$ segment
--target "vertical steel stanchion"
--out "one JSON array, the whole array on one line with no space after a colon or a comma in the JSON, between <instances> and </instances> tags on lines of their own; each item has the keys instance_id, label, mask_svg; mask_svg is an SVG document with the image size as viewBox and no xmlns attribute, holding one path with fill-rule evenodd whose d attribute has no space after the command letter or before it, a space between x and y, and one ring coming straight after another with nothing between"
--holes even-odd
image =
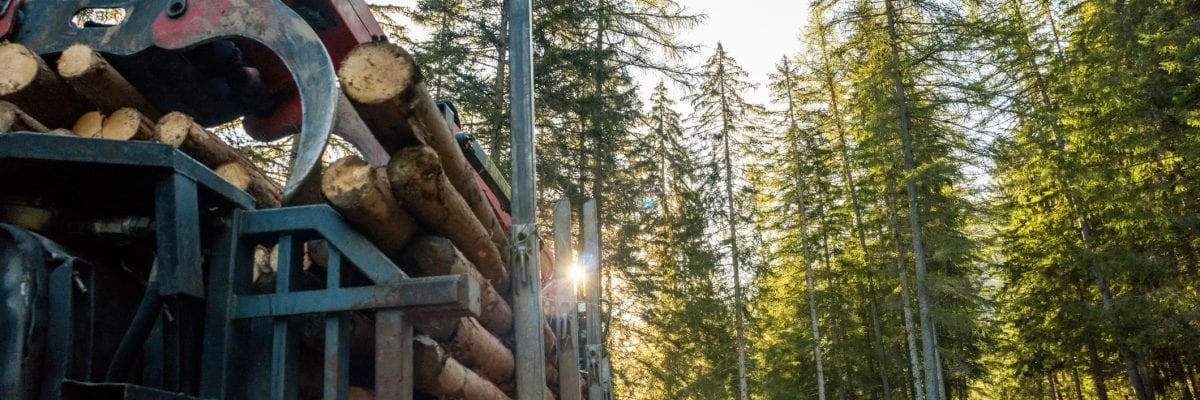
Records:
<instances>
[{"instance_id":1,"label":"vertical steel stanchion","mask_svg":"<svg viewBox=\"0 0 1200 400\"><path fill-rule=\"evenodd\" d=\"M533 80L532 61L532 16L530 0L508 0L511 98L510 106L512 173L512 212L513 222L510 238L513 244L512 255L512 291L514 295L514 326L516 337L516 387L518 400L533 400L543 398L546 389L542 329L544 322L540 300L539 251L540 244L536 229L536 201Z\"/></svg>"},{"instance_id":2,"label":"vertical steel stanchion","mask_svg":"<svg viewBox=\"0 0 1200 400\"><path fill-rule=\"evenodd\" d=\"M558 345L559 390L560 400L581 400L581 388L578 349L578 303L575 291L575 276L570 276L569 271L575 265L571 244L571 213L569 200L563 199L558 202L553 215L556 270L556 290L554 302L556 311L565 311L564 315L558 316L561 320ZM563 289L562 284L568 284L569 288Z\"/></svg>"}]
</instances>

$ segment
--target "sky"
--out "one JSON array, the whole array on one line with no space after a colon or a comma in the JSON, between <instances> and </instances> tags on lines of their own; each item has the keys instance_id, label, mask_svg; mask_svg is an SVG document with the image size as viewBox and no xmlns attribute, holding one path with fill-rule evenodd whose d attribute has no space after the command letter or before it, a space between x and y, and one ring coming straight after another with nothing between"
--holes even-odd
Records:
<instances>
[{"instance_id":1,"label":"sky","mask_svg":"<svg viewBox=\"0 0 1200 400\"><path fill-rule=\"evenodd\" d=\"M809 15L808 8L809 0L677 0L691 11L707 14L705 22L690 32L681 34L682 40L703 45L704 49L691 61L692 65L698 65L712 55L718 41L722 43L725 49L749 74L752 82L763 84L782 56L794 54L799 48L798 36L805 27ZM647 77L642 79L643 93L648 92L658 81L659 77ZM767 91L760 89L756 94L748 97L753 101L764 104L768 98Z\"/></svg>"}]
</instances>

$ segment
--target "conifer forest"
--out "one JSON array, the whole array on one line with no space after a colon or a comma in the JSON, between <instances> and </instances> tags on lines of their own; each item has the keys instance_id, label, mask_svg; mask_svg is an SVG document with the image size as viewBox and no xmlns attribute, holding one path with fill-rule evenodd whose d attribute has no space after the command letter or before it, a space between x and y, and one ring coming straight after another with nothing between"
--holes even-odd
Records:
<instances>
[{"instance_id":1,"label":"conifer forest","mask_svg":"<svg viewBox=\"0 0 1200 400\"><path fill-rule=\"evenodd\" d=\"M1101 400L1200 399L1200 12L1200 0L811 0L796 19L795 36L764 38L761 46L780 49L773 74L748 74L733 55L740 49L693 40L710 18L683 0L535 0L533 28L540 222L547 232L556 200L598 202L602 237L603 332L611 355L615 399L826 399L917 400L992 399ZM508 169L507 46L503 0L418 0L377 2L375 10L394 38L414 53L432 96L455 101L467 129Z\"/></svg>"}]
</instances>

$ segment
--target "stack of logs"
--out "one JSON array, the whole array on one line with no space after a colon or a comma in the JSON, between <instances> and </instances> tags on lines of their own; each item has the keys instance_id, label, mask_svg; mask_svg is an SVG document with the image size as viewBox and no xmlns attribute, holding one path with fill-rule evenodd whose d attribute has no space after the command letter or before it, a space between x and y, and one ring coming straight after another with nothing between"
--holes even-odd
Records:
<instances>
[{"instance_id":1,"label":"stack of logs","mask_svg":"<svg viewBox=\"0 0 1200 400\"><path fill-rule=\"evenodd\" d=\"M234 149L196 123L187 115L177 112L162 113L152 105L98 53L84 45L73 45L62 53L54 70L39 56L20 44L9 43L0 45L0 132L29 131L120 140L152 141L172 145L213 170L235 186L251 194L260 208L280 207L281 191L279 185Z\"/></svg>"},{"instance_id":2,"label":"stack of logs","mask_svg":"<svg viewBox=\"0 0 1200 400\"><path fill-rule=\"evenodd\" d=\"M383 252L413 276L467 274L479 284L482 302L480 317L415 321L419 334L414 341L415 383L418 390L441 398L506 399L513 394L515 364L509 286L507 234L439 110L422 83L420 71L410 54L401 48L381 41L358 45L342 62L338 74L343 91L357 113L391 157L387 165L374 167L358 156L345 157L324 168L319 187L324 198ZM96 51L78 44L61 53L55 69L20 44L0 44L0 132L30 131L120 140L139 140L170 144L210 168L231 183L253 196L259 208L280 207L280 186L230 146L182 113L156 109ZM544 325L545 360L554 360L554 334ZM557 371L552 363L545 367L550 388L556 388ZM555 398L549 388L544 396Z\"/></svg>"}]
</instances>

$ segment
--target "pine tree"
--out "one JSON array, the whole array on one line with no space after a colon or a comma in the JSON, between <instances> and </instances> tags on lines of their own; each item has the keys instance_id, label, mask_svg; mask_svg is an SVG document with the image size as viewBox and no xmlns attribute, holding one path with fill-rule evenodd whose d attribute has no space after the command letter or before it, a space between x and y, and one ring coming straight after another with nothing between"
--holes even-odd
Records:
<instances>
[{"instance_id":1,"label":"pine tree","mask_svg":"<svg viewBox=\"0 0 1200 400\"><path fill-rule=\"evenodd\" d=\"M753 89L754 85L746 81L747 75L725 51L722 45L718 43L715 52L701 68L704 79L691 99L695 114L697 132L713 140L710 156L716 168L710 176L714 183L719 182L724 193L713 197L725 205L724 218L729 250L726 257L730 265L733 282L734 308L736 331L736 348L738 372L737 385L740 399L747 400L749 395L745 354L746 350L743 314L738 223L741 217L735 203L735 187L739 185L739 175L735 175L735 163L751 152L741 151L753 146L750 141L757 127L755 118L763 113L761 107L744 100L743 93Z\"/></svg>"}]
</instances>

